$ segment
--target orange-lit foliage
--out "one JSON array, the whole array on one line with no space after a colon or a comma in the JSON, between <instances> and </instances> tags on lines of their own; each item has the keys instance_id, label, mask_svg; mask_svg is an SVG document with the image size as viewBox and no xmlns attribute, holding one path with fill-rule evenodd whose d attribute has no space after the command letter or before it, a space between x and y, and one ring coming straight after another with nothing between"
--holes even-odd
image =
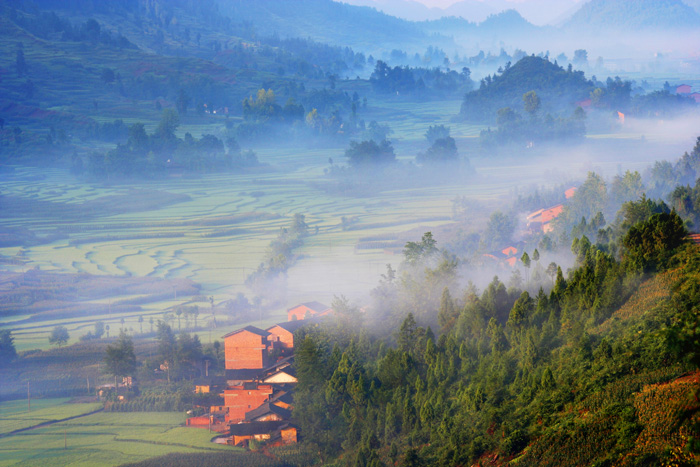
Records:
<instances>
[{"instance_id":1,"label":"orange-lit foliage","mask_svg":"<svg viewBox=\"0 0 700 467\"><path fill-rule=\"evenodd\" d=\"M648 385L644 387L642 391L634 395L634 405L639 422L644 428L636 440L635 449L630 453L630 457L639 456L649 453L663 453L669 450L676 453L677 460L684 460L682 452L690 434L687 424L680 424L686 412L700 410L700 402L693 397L700 387L700 371L690 375L668 383ZM697 461L692 463L697 466Z\"/></svg>"},{"instance_id":2,"label":"orange-lit foliage","mask_svg":"<svg viewBox=\"0 0 700 467\"><path fill-rule=\"evenodd\" d=\"M610 319L590 331L595 334L604 334L610 330L612 324L638 318L649 312L659 306L666 304L670 295L671 287L679 277L680 273L676 270L672 270L655 276L641 284L639 288L622 307L617 310L612 314Z\"/></svg>"}]
</instances>

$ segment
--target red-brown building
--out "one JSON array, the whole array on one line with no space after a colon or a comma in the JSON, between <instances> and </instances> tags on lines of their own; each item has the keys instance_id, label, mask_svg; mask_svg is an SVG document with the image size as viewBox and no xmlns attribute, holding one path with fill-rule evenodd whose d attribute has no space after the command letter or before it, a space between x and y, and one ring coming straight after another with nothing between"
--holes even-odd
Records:
<instances>
[{"instance_id":1,"label":"red-brown building","mask_svg":"<svg viewBox=\"0 0 700 467\"><path fill-rule=\"evenodd\" d=\"M527 222L528 230L533 231L541 231L545 233L549 233L553 230L553 226L551 225L551 221L558 217L563 212L563 204L561 204L545 209L541 209L532 213L527 216Z\"/></svg>"},{"instance_id":2,"label":"red-brown building","mask_svg":"<svg viewBox=\"0 0 700 467\"><path fill-rule=\"evenodd\" d=\"M266 402L259 407L246 413L245 418L245 422L280 421L291 419L291 411L276 405L269 402Z\"/></svg>"},{"instance_id":3,"label":"red-brown building","mask_svg":"<svg viewBox=\"0 0 700 467\"><path fill-rule=\"evenodd\" d=\"M328 315L332 310L331 308L317 301L303 303L287 310L288 316L288 321L302 320L308 317Z\"/></svg>"},{"instance_id":4,"label":"red-brown building","mask_svg":"<svg viewBox=\"0 0 700 467\"><path fill-rule=\"evenodd\" d=\"M296 373L291 367L287 367L270 373L266 375L263 381L270 384L296 384L298 381Z\"/></svg>"},{"instance_id":5,"label":"red-brown building","mask_svg":"<svg viewBox=\"0 0 700 467\"><path fill-rule=\"evenodd\" d=\"M225 349L225 368L234 370L239 369L262 369L269 365L268 340L269 333L267 331L251 326L246 327L232 332L223 336Z\"/></svg>"},{"instance_id":6,"label":"red-brown building","mask_svg":"<svg viewBox=\"0 0 700 467\"><path fill-rule=\"evenodd\" d=\"M690 94L692 91L692 86L686 84L682 84L676 87L676 94Z\"/></svg>"},{"instance_id":7,"label":"red-brown building","mask_svg":"<svg viewBox=\"0 0 700 467\"><path fill-rule=\"evenodd\" d=\"M279 347L283 350L283 355L292 354L294 347L294 332L305 324L303 321L296 320L298 321L290 321L278 324L269 328L266 330L270 335L268 338L269 341L279 343Z\"/></svg>"},{"instance_id":8,"label":"red-brown building","mask_svg":"<svg viewBox=\"0 0 700 467\"><path fill-rule=\"evenodd\" d=\"M266 441L269 446L277 446L287 444L293 444L297 442L297 428L288 422L272 421L270 422L255 422L231 425L230 430L231 439L229 443L237 446L247 444L247 441L253 439L257 441Z\"/></svg>"},{"instance_id":9,"label":"red-brown building","mask_svg":"<svg viewBox=\"0 0 700 467\"><path fill-rule=\"evenodd\" d=\"M592 105L592 100L590 99L586 99L581 101L576 102L576 105L580 107L585 110L589 110Z\"/></svg>"},{"instance_id":10,"label":"red-brown building","mask_svg":"<svg viewBox=\"0 0 700 467\"><path fill-rule=\"evenodd\" d=\"M515 244L483 255L484 257L497 262L503 265L507 265L513 268L519 259L518 254L521 248L520 244Z\"/></svg>"},{"instance_id":11,"label":"red-brown building","mask_svg":"<svg viewBox=\"0 0 700 467\"><path fill-rule=\"evenodd\" d=\"M226 422L236 423L245 420L246 413L256 409L269 400L270 397L273 393L273 387L269 384L260 384L254 383L247 383L237 386L232 386L224 391L224 395L225 405L228 410L226 417Z\"/></svg>"},{"instance_id":12,"label":"red-brown building","mask_svg":"<svg viewBox=\"0 0 700 467\"><path fill-rule=\"evenodd\" d=\"M296 427L290 426L281 427L291 416L292 398L290 394L296 381L296 374L293 369L294 332L306 323L301 320L278 324L266 330L248 326L223 336L225 349L225 380L226 388L223 392L226 423L231 425L232 433L231 443L237 445L251 439L264 440L272 445L284 444L296 442L297 431ZM297 313L311 314L317 316L331 310L318 302L311 302L297 307ZM200 384L196 387L202 392L211 391L211 386ZM189 423L194 426L203 424L205 419L194 419ZM257 424L259 422L276 422L275 427Z\"/></svg>"}]
</instances>

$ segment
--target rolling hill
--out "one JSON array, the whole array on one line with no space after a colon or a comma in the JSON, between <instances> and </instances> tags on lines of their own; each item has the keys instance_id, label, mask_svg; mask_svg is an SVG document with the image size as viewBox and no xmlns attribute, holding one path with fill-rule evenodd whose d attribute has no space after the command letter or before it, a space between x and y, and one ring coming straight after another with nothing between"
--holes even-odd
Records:
<instances>
[{"instance_id":1,"label":"rolling hill","mask_svg":"<svg viewBox=\"0 0 700 467\"><path fill-rule=\"evenodd\" d=\"M579 30L610 31L622 30L627 31L636 31L641 30L696 29L700 28L700 14L680 0L637 0L633 1L619 0L592 0L582 6L564 26L565 28Z\"/></svg>"},{"instance_id":2,"label":"rolling hill","mask_svg":"<svg viewBox=\"0 0 700 467\"><path fill-rule=\"evenodd\" d=\"M533 56L529 56L522 59L499 75L495 75L483 82L480 89L470 92L465 95L460 114L462 118L469 120L482 118L486 115L494 118L499 108L510 107L517 111L522 108L522 95L530 91L535 91L541 99L543 110L553 112L560 111L566 109L572 110L574 101L585 99L593 88L593 84L585 78L583 72L569 71L542 58Z\"/></svg>"}]
</instances>

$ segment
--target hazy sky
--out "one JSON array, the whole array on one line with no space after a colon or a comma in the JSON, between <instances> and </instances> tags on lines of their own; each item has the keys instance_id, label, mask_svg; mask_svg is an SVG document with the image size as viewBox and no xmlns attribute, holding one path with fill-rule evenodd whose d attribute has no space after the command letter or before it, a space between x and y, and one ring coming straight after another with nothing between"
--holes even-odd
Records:
<instances>
[{"instance_id":1,"label":"hazy sky","mask_svg":"<svg viewBox=\"0 0 700 467\"><path fill-rule=\"evenodd\" d=\"M574 13L586 0L477 0L497 11L512 8L517 9L523 17L534 24L541 25L554 23ZM397 0L335 0L348 3L362 5L371 5L379 7L392 5L396 8ZM444 9L463 0L407 0L417 2L431 8L435 7ZM400 8L396 11L392 8L387 9L388 13L406 17L410 16L408 10L404 16ZM467 18L473 20L478 18Z\"/></svg>"},{"instance_id":2,"label":"hazy sky","mask_svg":"<svg viewBox=\"0 0 700 467\"><path fill-rule=\"evenodd\" d=\"M558 0L554 1L540 0L503 0L506 2L515 4L519 6L532 5L549 5L555 3L569 6L579 3L584 0ZM429 7L445 8L453 4L460 2L462 0L412 0L423 4ZM494 3L498 4L502 3L501 1L485 0L477 0L487 4ZM374 0L375 2L380 4L384 2L384 0Z\"/></svg>"}]
</instances>

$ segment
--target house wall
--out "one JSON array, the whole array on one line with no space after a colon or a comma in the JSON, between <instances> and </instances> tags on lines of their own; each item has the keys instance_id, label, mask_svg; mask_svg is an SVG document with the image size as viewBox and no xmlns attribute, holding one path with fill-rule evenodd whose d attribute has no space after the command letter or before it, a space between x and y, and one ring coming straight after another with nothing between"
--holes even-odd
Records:
<instances>
[{"instance_id":1,"label":"house wall","mask_svg":"<svg viewBox=\"0 0 700 467\"><path fill-rule=\"evenodd\" d=\"M285 329L279 326L274 326L266 330L275 336L276 336L283 347L290 349L294 349L294 337L292 333Z\"/></svg>"},{"instance_id":2,"label":"house wall","mask_svg":"<svg viewBox=\"0 0 700 467\"><path fill-rule=\"evenodd\" d=\"M282 429L281 432L281 436L285 443L286 444L292 444L297 443L297 432L296 428L290 427L291 428Z\"/></svg>"},{"instance_id":3,"label":"house wall","mask_svg":"<svg viewBox=\"0 0 700 467\"><path fill-rule=\"evenodd\" d=\"M267 383L274 383L278 384L291 383L298 383L297 379L293 376L287 374L281 371L263 380Z\"/></svg>"},{"instance_id":4,"label":"house wall","mask_svg":"<svg viewBox=\"0 0 700 467\"><path fill-rule=\"evenodd\" d=\"M224 391L224 395L225 405L228 410L226 417L226 422L237 423L244 420L246 413L259 407L268 400L272 393L272 386L268 385L258 385L256 389L245 389L244 386L234 386Z\"/></svg>"},{"instance_id":5,"label":"house wall","mask_svg":"<svg viewBox=\"0 0 700 467\"><path fill-rule=\"evenodd\" d=\"M247 331L243 331L224 338L225 352L225 369L261 369L267 366L267 343L265 337Z\"/></svg>"},{"instance_id":6,"label":"house wall","mask_svg":"<svg viewBox=\"0 0 700 467\"><path fill-rule=\"evenodd\" d=\"M209 426L210 421L210 417L208 416L198 416L196 417L191 417L186 420L186 425L189 426Z\"/></svg>"},{"instance_id":7,"label":"house wall","mask_svg":"<svg viewBox=\"0 0 700 467\"><path fill-rule=\"evenodd\" d=\"M311 316L315 314L315 312L309 308L303 305L298 306L289 310L288 311L288 321L299 320L303 320L308 312Z\"/></svg>"},{"instance_id":8,"label":"house wall","mask_svg":"<svg viewBox=\"0 0 700 467\"><path fill-rule=\"evenodd\" d=\"M247 440L254 439L257 441L262 441L270 439L271 434L257 434L253 435L234 435L233 438L233 445L237 445L243 441Z\"/></svg>"}]
</instances>

